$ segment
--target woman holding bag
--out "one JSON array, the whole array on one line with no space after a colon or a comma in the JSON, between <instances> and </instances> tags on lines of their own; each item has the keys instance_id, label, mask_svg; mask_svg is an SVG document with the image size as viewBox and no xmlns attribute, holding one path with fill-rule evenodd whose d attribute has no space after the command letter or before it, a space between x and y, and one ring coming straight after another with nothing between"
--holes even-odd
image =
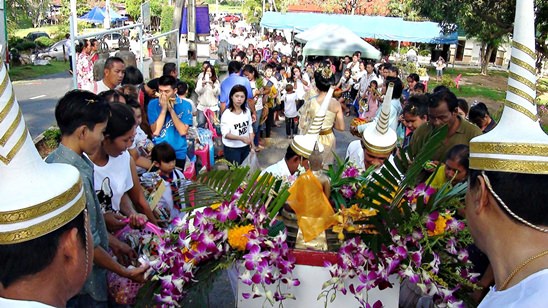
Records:
<instances>
[{"instance_id":1,"label":"woman holding bag","mask_svg":"<svg viewBox=\"0 0 548 308\"><path fill-rule=\"evenodd\" d=\"M219 109L219 104L218 97L220 93L220 83L216 75L214 67L213 67L207 63L204 67L203 73L200 75L196 83L196 90L195 90L198 95L197 104L197 115L198 127L205 128L206 121L204 111L208 109L216 113Z\"/></svg>"},{"instance_id":2,"label":"woman holding bag","mask_svg":"<svg viewBox=\"0 0 548 308\"><path fill-rule=\"evenodd\" d=\"M231 90L229 96L229 105L221 117L221 126L222 140L224 148L224 155L226 160L234 164L240 165L246 158L249 154L251 150L256 150L253 141L254 135L253 131L251 113L247 106L247 91L245 87L241 85L235 85Z\"/></svg>"}]
</instances>

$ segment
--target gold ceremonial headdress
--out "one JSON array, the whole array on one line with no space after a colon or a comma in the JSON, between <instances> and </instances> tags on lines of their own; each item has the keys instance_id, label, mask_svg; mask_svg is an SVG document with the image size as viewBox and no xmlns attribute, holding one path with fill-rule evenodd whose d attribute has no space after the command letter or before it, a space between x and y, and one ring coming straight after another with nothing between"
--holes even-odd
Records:
<instances>
[{"instance_id":1,"label":"gold ceremonial headdress","mask_svg":"<svg viewBox=\"0 0 548 308\"><path fill-rule=\"evenodd\" d=\"M17 101L5 66L1 65L0 74L0 201L0 245L6 245L24 242L37 238L56 230L71 221L85 209L85 199L83 187L78 170L70 165L62 164L47 164L41 159L28 131Z\"/></svg>"},{"instance_id":2,"label":"gold ceremonial headdress","mask_svg":"<svg viewBox=\"0 0 548 308\"><path fill-rule=\"evenodd\" d=\"M374 154L385 155L390 154L396 146L397 136L395 131L389 127L389 120L391 109L391 100L393 95L394 83L390 83L387 88L379 119L375 125L368 125L363 132L362 139L363 146L370 152Z\"/></svg>"},{"instance_id":3,"label":"gold ceremonial headdress","mask_svg":"<svg viewBox=\"0 0 548 308\"><path fill-rule=\"evenodd\" d=\"M512 45L510 71L508 81L508 88L502 116L497 126L487 134L472 139L470 143L470 168L478 170L535 174L548 174L548 136L542 131L537 114L536 97L535 47L534 8L533 1L517 0L516 12Z\"/></svg>"},{"instance_id":4,"label":"gold ceremonial headdress","mask_svg":"<svg viewBox=\"0 0 548 308\"><path fill-rule=\"evenodd\" d=\"M314 149L316 143L322 127L326 114L328 108L333 94L334 89L332 86L327 93L322 103L315 116L313 121L310 125L306 134L304 135L296 135L292 141L290 145L291 147L296 153L305 158L309 158ZM320 152L323 152L323 145L318 142L318 148Z\"/></svg>"}]
</instances>

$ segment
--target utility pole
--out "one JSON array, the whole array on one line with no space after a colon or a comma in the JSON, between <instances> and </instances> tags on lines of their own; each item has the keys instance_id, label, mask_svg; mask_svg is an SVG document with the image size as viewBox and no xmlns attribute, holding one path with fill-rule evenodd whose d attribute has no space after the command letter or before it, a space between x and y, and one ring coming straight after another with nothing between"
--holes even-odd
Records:
<instances>
[{"instance_id":1,"label":"utility pole","mask_svg":"<svg viewBox=\"0 0 548 308\"><path fill-rule=\"evenodd\" d=\"M106 0L105 13L104 28L106 29L110 29L110 0Z\"/></svg>"},{"instance_id":2,"label":"utility pole","mask_svg":"<svg viewBox=\"0 0 548 308\"><path fill-rule=\"evenodd\" d=\"M9 50L8 47L7 23L6 14L6 4L5 0L1 0L0 3L1 7L0 8L0 59L3 59L6 64L7 66L9 62L8 55Z\"/></svg>"},{"instance_id":3,"label":"utility pole","mask_svg":"<svg viewBox=\"0 0 548 308\"><path fill-rule=\"evenodd\" d=\"M197 56L196 33L196 0L188 0L187 18L188 22L188 33L187 38L188 36L189 49L188 54L189 66L197 66Z\"/></svg>"}]
</instances>

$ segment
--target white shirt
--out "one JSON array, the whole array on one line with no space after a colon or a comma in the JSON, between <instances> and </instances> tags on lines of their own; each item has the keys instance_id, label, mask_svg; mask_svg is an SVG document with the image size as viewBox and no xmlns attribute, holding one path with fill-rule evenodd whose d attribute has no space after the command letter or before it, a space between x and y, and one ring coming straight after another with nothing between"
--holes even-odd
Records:
<instances>
[{"instance_id":1,"label":"white shirt","mask_svg":"<svg viewBox=\"0 0 548 308\"><path fill-rule=\"evenodd\" d=\"M100 80L96 82L93 89L95 94L98 94L104 91L112 90L110 88L106 86L103 80Z\"/></svg>"},{"instance_id":2,"label":"white shirt","mask_svg":"<svg viewBox=\"0 0 548 308\"><path fill-rule=\"evenodd\" d=\"M237 140L227 139L226 136L229 132L233 135L240 136L248 136L253 133L251 113L249 109L239 114L233 113L230 109L226 109L221 117L221 123L222 143L226 146L233 148L241 148L247 146L243 141Z\"/></svg>"},{"instance_id":3,"label":"white shirt","mask_svg":"<svg viewBox=\"0 0 548 308\"><path fill-rule=\"evenodd\" d=\"M298 99L296 92L292 92L294 93L289 93L284 94L282 99L284 102L284 113L285 117L290 118L294 118L298 116L298 113L296 103L297 97Z\"/></svg>"},{"instance_id":4,"label":"white shirt","mask_svg":"<svg viewBox=\"0 0 548 308\"><path fill-rule=\"evenodd\" d=\"M297 93L297 97L301 100L304 99L305 93L306 95L306 90L305 86L301 80L297 80L294 85L295 87L295 93ZM310 79L308 75L309 74L304 73L303 75L302 73L302 78L306 83L307 81L307 85L306 87L310 86Z\"/></svg>"},{"instance_id":5,"label":"white shirt","mask_svg":"<svg viewBox=\"0 0 548 308\"><path fill-rule=\"evenodd\" d=\"M354 164L358 169L365 169L364 162L364 151L361 144L361 140L355 140L350 143L347 149L346 154L346 158L348 158L350 162Z\"/></svg>"},{"instance_id":6,"label":"white shirt","mask_svg":"<svg viewBox=\"0 0 548 308\"><path fill-rule=\"evenodd\" d=\"M133 187L133 183L130 166L130 155L128 151L125 151L117 157L109 156L108 163L104 166L98 166L94 164L94 187L102 207L103 211L108 210L120 211L120 206L122 195Z\"/></svg>"},{"instance_id":7,"label":"white shirt","mask_svg":"<svg viewBox=\"0 0 548 308\"><path fill-rule=\"evenodd\" d=\"M177 217L182 216L180 211L174 207L173 196L172 191L170 186L171 184L164 180L165 189L163 194L158 203L157 207L162 208L170 215L169 220L170 221ZM185 180L184 174L178 169L173 170L172 178L176 181L180 181L176 183L177 187L182 187ZM181 194L181 201L184 201L183 198L185 197ZM181 207L185 207L184 206L183 202L181 202Z\"/></svg>"},{"instance_id":8,"label":"white shirt","mask_svg":"<svg viewBox=\"0 0 548 308\"><path fill-rule=\"evenodd\" d=\"M261 172L261 175L265 173L269 173L276 177L287 177L291 176L290 170L289 170L286 162L284 158L278 162L268 167Z\"/></svg>"},{"instance_id":9,"label":"white shirt","mask_svg":"<svg viewBox=\"0 0 548 308\"><path fill-rule=\"evenodd\" d=\"M349 160L352 163L359 169L365 170L364 154L364 150L361 144L361 140L355 140L350 143L347 149L346 156ZM394 156L390 155L387 160L393 165L395 165ZM380 166L374 171L379 172L381 170Z\"/></svg>"},{"instance_id":10,"label":"white shirt","mask_svg":"<svg viewBox=\"0 0 548 308\"><path fill-rule=\"evenodd\" d=\"M53 306L47 305L40 302L23 300L16 300L0 297L0 307L27 308L44 308L55 307Z\"/></svg>"},{"instance_id":11,"label":"white shirt","mask_svg":"<svg viewBox=\"0 0 548 308\"><path fill-rule=\"evenodd\" d=\"M496 291L493 286L478 307L480 308L495 307L497 308L502 307L518 308L519 307L548 307L548 301L547 297L548 289L548 269L544 269L529 276L511 288L501 291Z\"/></svg>"}]
</instances>

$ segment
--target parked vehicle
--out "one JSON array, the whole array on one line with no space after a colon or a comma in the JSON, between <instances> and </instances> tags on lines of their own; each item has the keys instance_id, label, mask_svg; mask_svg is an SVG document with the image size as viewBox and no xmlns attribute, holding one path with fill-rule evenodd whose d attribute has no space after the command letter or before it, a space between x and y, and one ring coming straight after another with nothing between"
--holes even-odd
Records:
<instances>
[{"instance_id":1,"label":"parked vehicle","mask_svg":"<svg viewBox=\"0 0 548 308\"><path fill-rule=\"evenodd\" d=\"M68 58L68 54L66 56L65 56L64 52L68 53L68 50L64 51L64 47L66 40L67 39L63 39L53 44L53 45L38 53L36 57L38 59L50 60L55 59L59 61L65 60L64 59L64 57Z\"/></svg>"},{"instance_id":2,"label":"parked vehicle","mask_svg":"<svg viewBox=\"0 0 548 308\"><path fill-rule=\"evenodd\" d=\"M25 38L31 41L33 41L38 38L41 37L45 37L50 38L48 34L45 32L29 32Z\"/></svg>"},{"instance_id":3,"label":"parked vehicle","mask_svg":"<svg viewBox=\"0 0 548 308\"><path fill-rule=\"evenodd\" d=\"M119 33L109 33L104 35L105 41L108 45L110 50L120 49L119 48L119 39L121 38L121 34Z\"/></svg>"},{"instance_id":4,"label":"parked vehicle","mask_svg":"<svg viewBox=\"0 0 548 308\"><path fill-rule=\"evenodd\" d=\"M240 19L241 18L235 15L228 15L224 17L224 21L227 22L238 22Z\"/></svg>"}]
</instances>

